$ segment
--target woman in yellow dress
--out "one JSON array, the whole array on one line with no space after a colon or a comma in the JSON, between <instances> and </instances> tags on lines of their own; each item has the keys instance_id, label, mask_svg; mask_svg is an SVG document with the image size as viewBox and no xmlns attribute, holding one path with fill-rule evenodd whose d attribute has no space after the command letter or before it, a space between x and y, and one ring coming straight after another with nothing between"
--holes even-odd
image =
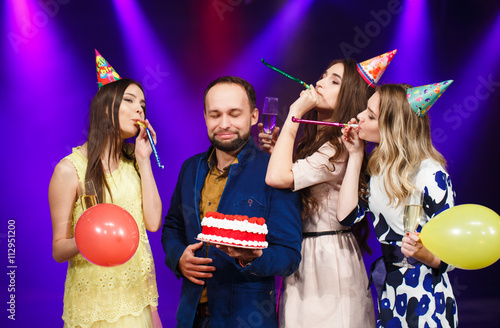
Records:
<instances>
[{"instance_id":1,"label":"woman in yellow dress","mask_svg":"<svg viewBox=\"0 0 500 328\"><path fill-rule=\"evenodd\" d=\"M152 171L150 159L152 148L148 141L146 130L136 122L141 122L149 128L155 142L157 136L145 116L145 102L143 90L139 83L129 79L122 79L96 51L97 69L100 89L94 97L90 107L90 123L87 142L76 148L56 165L49 187L49 199L53 230L53 257L58 263L69 261L65 286L63 319L66 327L153 327L161 325L156 309L158 296L153 258L146 230L157 231L161 225L162 205ZM132 258L124 264L112 267L98 266L87 261L78 250L74 237L75 226L83 211L78 194L78 186L86 180L92 180L96 188L99 203L113 203L127 210L134 218L139 228L140 238L138 249ZM135 143L130 143L125 140L136 136Z\"/></svg>"}]
</instances>

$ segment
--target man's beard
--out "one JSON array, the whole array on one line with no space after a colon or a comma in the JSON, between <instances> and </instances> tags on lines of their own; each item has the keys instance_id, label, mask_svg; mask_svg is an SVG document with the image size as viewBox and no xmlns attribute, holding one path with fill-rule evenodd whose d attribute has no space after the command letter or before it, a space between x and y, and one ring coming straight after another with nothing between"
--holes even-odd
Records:
<instances>
[{"instance_id":1,"label":"man's beard","mask_svg":"<svg viewBox=\"0 0 500 328\"><path fill-rule=\"evenodd\" d=\"M214 136L209 136L209 139L211 143L215 148L220 150L224 152L233 152L238 150L244 146L248 141L250 137L250 130L248 133L242 136L238 133L237 132L237 137L236 139L229 142L224 142L217 140L216 140Z\"/></svg>"}]
</instances>

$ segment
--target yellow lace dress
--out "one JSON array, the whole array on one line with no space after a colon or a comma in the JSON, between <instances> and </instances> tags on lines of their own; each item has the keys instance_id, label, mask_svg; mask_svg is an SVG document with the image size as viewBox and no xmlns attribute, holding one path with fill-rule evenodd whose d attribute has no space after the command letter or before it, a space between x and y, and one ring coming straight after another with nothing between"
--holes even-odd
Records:
<instances>
[{"instance_id":1,"label":"yellow lace dress","mask_svg":"<svg viewBox=\"0 0 500 328\"><path fill-rule=\"evenodd\" d=\"M64 327L152 327L150 306L158 306L158 296L153 258L143 219L141 187L140 177L132 161L120 160L119 168L106 176L113 198L113 203L127 210L134 218L139 228L140 236L140 242L137 251L129 261L121 265L113 267L103 267L90 263L80 253L71 259L69 263L65 285L63 319L65 323ZM80 182L84 180L87 163L87 159L78 148L73 148L73 152L65 158L75 166ZM74 231L76 223L83 212L79 198L73 206L72 227L72 237L74 237ZM109 203L112 199L106 190L106 199Z\"/></svg>"}]
</instances>

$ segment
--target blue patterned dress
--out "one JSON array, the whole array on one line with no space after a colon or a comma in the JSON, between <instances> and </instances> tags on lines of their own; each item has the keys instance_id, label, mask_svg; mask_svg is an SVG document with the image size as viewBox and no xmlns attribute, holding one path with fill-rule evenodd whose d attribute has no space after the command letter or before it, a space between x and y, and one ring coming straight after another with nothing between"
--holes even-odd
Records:
<instances>
[{"instance_id":1,"label":"blue patterned dress","mask_svg":"<svg viewBox=\"0 0 500 328\"><path fill-rule=\"evenodd\" d=\"M362 219L369 210L371 214L376 235L382 246L384 256L372 266L372 280L378 288L379 295L379 311L377 321L377 326L386 328L407 327L413 328L444 327L457 327L458 322L457 307L451 285L447 273L452 267L443 262L438 269L431 268L411 258L415 269L398 268L390 264L394 262L398 262L403 258L400 249L404 232L403 221L404 203L396 207L389 205L389 199L382 183L384 178L383 174L379 177L371 177L370 182L370 194L367 208L361 204L341 223L350 225ZM420 165L413 181L417 188L425 191L424 204L424 215L417 229L419 233L425 224L436 215L454 205L454 193L449 176L441 165L427 158Z\"/></svg>"}]
</instances>

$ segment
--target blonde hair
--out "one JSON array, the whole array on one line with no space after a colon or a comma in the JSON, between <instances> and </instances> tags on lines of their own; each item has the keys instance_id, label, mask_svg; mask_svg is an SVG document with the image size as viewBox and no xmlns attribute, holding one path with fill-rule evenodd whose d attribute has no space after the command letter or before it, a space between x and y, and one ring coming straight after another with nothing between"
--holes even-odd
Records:
<instances>
[{"instance_id":1,"label":"blonde hair","mask_svg":"<svg viewBox=\"0 0 500 328\"><path fill-rule=\"evenodd\" d=\"M445 159L435 148L432 143L429 119L427 115L420 117L415 114L407 101L406 90L412 86L405 84L387 84L378 88L380 98L378 126L380 133L380 143L373 151L369 160L367 170L370 176L380 176L384 172L383 184L391 204L400 205L408 195L415 187L411 182L421 162L428 157L445 167L446 163Z\"/></svg>"}]
</instances>

